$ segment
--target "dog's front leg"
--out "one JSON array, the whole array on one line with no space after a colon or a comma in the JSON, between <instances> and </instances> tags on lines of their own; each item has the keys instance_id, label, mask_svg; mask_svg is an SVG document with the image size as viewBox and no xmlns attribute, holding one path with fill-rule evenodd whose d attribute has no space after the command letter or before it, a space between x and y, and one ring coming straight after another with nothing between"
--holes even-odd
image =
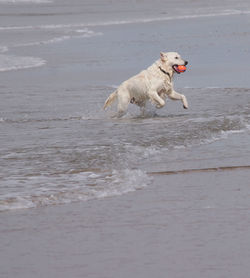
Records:
<instances>
[{"instance_id":1,"label":"dog's front leg","mask_svg":"<svg viewBox=\"0 0 250 278\"><path fill-rule=\"evenodd\" d=\"M175 100L181 100L183 104L183 107L186 109L188 109L188 103L186 98L185 95L178 93L173 90L172 90L170 94L168 96L170 99Z\"/></svg>"},{"instance_id":2,"label":"dog's front leg","mask_svg":"<svg viewBox=\"0 0 250 278\"><path fill-rule=\"evenodd\" d=\"M165 101L160 97L156 91L150 91L149 95L150 99L153 103L155 103L157 108L161 108L165 105Z\"/></svg>"}]
</instances>

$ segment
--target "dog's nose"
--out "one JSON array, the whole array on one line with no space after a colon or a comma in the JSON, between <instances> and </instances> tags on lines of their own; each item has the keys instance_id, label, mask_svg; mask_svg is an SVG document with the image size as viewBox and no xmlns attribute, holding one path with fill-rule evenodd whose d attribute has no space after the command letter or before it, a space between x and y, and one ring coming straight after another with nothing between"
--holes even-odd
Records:
<instances>
[{"instance_id":1,"label":"dog's nose","mask_svg":"<svg viewBox=\"0 0 250 278\"><path fill-rule=\"evenodd\" d=\"M185 61L185 67L188 63L188 61Z\"/></svg>"}]
</instances>

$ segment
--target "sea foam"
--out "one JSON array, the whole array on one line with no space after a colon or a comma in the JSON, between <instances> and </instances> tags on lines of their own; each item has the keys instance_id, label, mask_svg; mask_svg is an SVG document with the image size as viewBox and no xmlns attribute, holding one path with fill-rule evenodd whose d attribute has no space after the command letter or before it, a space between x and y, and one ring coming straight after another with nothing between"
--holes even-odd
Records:
<instances>
[{"instance_id":1,"label":"sea foam","mask_svg":"<svg viewBox=\"0 0 250 278\"><path fill-rule=\"evenodd\" d=\"M0 211L30 208L52 205L63 204L82 201L86 201L95 199L99 199L121 195L141 189L147 186L151 181L151 177L148 176L146 172L136 169L119 169L121 170L101 171L103 172L90 170L89 172L83 171L73 171L55 177L41 176L27 177L25 181L22 177L20 184L26 184L26 187L31 189L21 193L9 193L0 197ZM33 190L35 184L36 190ZM60 185L57 186L58 180ZM16 184L19 181L15 181Z\"/></svg>"},{"instance_id":2,"label":"sea foam","mask_svg":"<svg viewBox=\"0 0 250 278\"><path fill-rule=\"evenodd\" d=\"M30 3L37 4L50 3L54 2L50 0L0 0L0 4L26 4Z\"/></svg>"},{"instance_id":3,"label":"sea foam","mask_svg":"<svg viewBox=\"0 0 250 278\"><path fill-rule=\"evenodd\" d=\"M46 63L46 61L40 58L34 57L24 57L20 56L8 55L0 54L0 72L2 72L14 70L26 69L35 67L39 67L45 65Z\"/></svg>"},{"instance_id":4,"label":"sea foam","mask_svg":"<svg viewBox=\"0 0 250 278\"><path fill-rule=\"evenodd\" d=\"M36 26L29 26L31 25L23 26L0 26L0 30L19 30L24 29L22 30L37 29L54 29L75 28L92 27L105 26L120 25L131 24L148 23L165 21L182 20L201 18L219 17L223 16L246 15L250 14L250 10L226 10L215 13L193 14L170 16L156 17L144 18L140 18L125 20L100 21L94 22L86 22L66 24L47 24Z\"/></svg>"}]
</instances>

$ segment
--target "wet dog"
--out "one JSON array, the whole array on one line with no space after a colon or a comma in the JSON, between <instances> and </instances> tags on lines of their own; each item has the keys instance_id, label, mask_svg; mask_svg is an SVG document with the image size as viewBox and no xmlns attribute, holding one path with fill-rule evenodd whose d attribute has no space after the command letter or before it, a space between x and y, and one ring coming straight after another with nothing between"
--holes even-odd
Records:
<instances>
[{"instance_id":1,"label":"wet dog","mask_svg":"<svg viewBox=\"0 0 250 278\"><path fill-rule=\"evenodd\" d=\"M148 100L152 102L157 108L162 108L165 104L166 98L168 97L173 100L178 100L182 101L184 109L188 109L188 105L186 97L182 94L175 92L173 86L173 82L172 82L174 73L181 73L178 69L178 65L186 65L189 63L187 61L183 60L179 54L175 52L160 52L160 59L158 60L152 65L138 74L125 81L120 85L116 91L111 94L105 102L104 109L111 105L116 99L117 101L118 115L116 116L121 117L126 113L129 103L135 104L142 108L144 108Z\"/></svg>"}]
</instances>

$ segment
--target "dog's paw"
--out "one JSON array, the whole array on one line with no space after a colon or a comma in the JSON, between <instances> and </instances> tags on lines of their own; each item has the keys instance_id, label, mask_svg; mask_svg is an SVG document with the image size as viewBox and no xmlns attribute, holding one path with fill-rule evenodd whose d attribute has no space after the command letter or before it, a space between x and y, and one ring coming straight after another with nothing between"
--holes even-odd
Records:
<instances>
[{"instance_id":1,"label":"dog's paw","mask_svg":"<svg viewBox=\"0 0 250 278\"><path fill-rule=\"evenodd\" d=\"M188 106L183 105L184 110L185 109L188 109Z\"/></svg>"}]
</instances>

